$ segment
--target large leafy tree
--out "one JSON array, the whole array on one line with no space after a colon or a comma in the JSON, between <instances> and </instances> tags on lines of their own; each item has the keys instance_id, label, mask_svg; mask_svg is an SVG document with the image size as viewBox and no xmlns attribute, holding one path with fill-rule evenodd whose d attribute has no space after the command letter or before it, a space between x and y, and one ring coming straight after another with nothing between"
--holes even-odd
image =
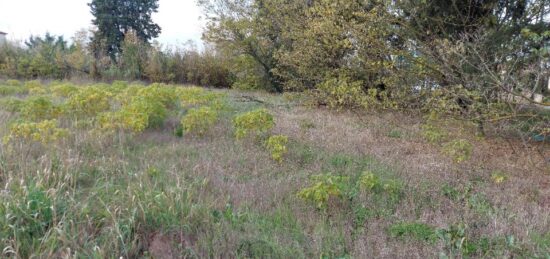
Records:
<instances>
[{"instance_id":1,"label":"large leafy tree","mask_svg":"<svg viewBox=\"0 0 550 259\"><path fill-rule=\"evenodd\" d=\"M121 47L126 34L132 30L140 40L147 42L153 38L155 38L160 34L161 30L160 26L152 21L152 14L157 12L159 7L158 0L93 0L89 5L94 18L92 22L98 28L93 38L93 46L96 46L95 52L103 51L109 55L112 60L116 60L117 55L123 51Z\"/></svg>"},{"instance_id":2,"label":"large leafy tree","mask_svg":"<svg viewBox=\"0 0 550 259\"><path fill-rule=\"evenodd\" d=\"M209 23L204 38L235 58L233 64L241 64L233 70L237 70L237 84L243 84L238 81L257 82L253 84L262 84L263 88L279 92L283 91L283 80L275 70L278 63L276 56L277 50L289 47L289 43L286 33L290 30L289 26L297 26L296 18L302 13L306 0L198 0L199 4L204 8Z\"/></svg>"}]
</instances>

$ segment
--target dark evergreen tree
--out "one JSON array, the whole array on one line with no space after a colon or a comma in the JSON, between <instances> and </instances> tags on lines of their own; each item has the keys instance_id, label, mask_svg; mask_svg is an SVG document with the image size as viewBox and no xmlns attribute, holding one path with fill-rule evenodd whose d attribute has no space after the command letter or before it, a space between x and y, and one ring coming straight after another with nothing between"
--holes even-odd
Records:
<instances>
[{"instance_id":1,"label":"dark evergreen tree","mask_svg":"<svg viewBox=\"0 0 550 259\"><path fill-rule=\"evenodd\" d=\"M155 38L160 34L161 30L160 26L152 21L152 14L157 12L159 7L158 0L93 0L89 5L92 13L95 18L92 22L97 27L97 31L93 37L94 42L93 46L97 46L94 52L104 51L110 56L112 60L116 60L117 55L122 52L121 46L125 36L128 31L134 31L139 39L147 43L151 38Z\"/></svg>"}]
</instances>

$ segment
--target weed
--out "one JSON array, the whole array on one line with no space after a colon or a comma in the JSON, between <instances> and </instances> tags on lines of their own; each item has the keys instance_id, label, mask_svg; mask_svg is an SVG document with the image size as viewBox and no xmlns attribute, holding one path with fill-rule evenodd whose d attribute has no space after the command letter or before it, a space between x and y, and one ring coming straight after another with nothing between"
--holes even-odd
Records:
<instances>
[{"instance_id":1,"label":"weed","mask_svg":"<svg viewBox=\"0 0 550 259\"><path fill-rule=\"evenodd\" d=\"M422 126L422 133L423 135L429 142L434 143L438 143L444 141L447 137L448 135L443 129L432 124L426 124Z\"/></svg>"},{"instance_id":2,"label":"weed","mask_svg":"<svg viewBox=\"0 0 550 259\"><path fill-rule=\"evenodd\" d=\"M310 120L304 119L302 120L301 120L299 125L302 130L305 131L312 129L316 127L314 123Z\"/></svg>"},{"instance_id":3,"label":"weed","mask_svg":"<svg viewBox=\"0 0 550 259\"><path fill-rule=\"evenodd\" d=\"M456 163L460 163L465 161L469 159L471 156L472 151L473 147L471 143L466 140L462 139L458 140L455 140L444 144L443 149L444 153L451 157Z\"/></svg>"},{"instance_id":4,"label":"weed","mask_svg":"<svg viewBox=\"0 0 550 259\"><path fill-rule=\"evenodd\" d=\"M49 196L43 189L33 184L23 189L20 198L8 200L3 200L0 206L0 233L3 238L9 238L17 241L20 246L18 248L22 256L29 255L39 245L40 241L49 229L53 227L55 210L54 201Z\"/></svg>"},{"instance_id":5,"label":"weed","mask_svg":"<svg viewBox=\"0 0 550 259\"><path fill-rule=\"evenodd\" d=\"M399 139L403 137L403 133L400 130L394 129L389 132L388 132L387 136L391 138L397 138Z\"/></svg>"},{"instance_id":6,"label":"weed","mask_svg":"<svg viewBox=\"0 0 550 259\"><path fill-rule=\"evenodd\" d=\"M359 183L361 187L368 191L371 191L375 193L385 193L391 197L392 199L397 200L402 196L403 188L401 183L395 180L381 180L378 176L373 173L369 171L365 171L359 179Z\"/></svg>"},{"instance_id":7,"label":"weed","mask_svg":"<svg viewBox=\"0 0 550 259\"><path fill-rule=\"evenodd\" d=\"M301 198L313 202L319 209L326 208L330 197L340 198L346 188L345 185L349 178L340 176L334 176L329 174L314 175L311 179L315 181L313 185L300 191L297 195Z\"/></svg>"},{"instance_id":8,"label":"weed","mask_svg":"<svg viewBox=\"0 0 550 259\"><path fill-rule=\"evenodd\" d=\"M532 238L536 246L536 251L534 255L534 257L546 258L550 258L550 231L547 232L542 234L536 234L532 236Z\"/></svg>"},{"instance_id":9,"label":"weed","mask_svg":"<svg viewBox=\"0 0 550 259\"><path fill-rule=\"evenodd\" d=\"M410 222L403 222L390 226L389 231L390 235L395 238L402 238L406 237L421 241L434 242L437 238L435 228L426 224L422 223Z\"/></svg>"},{"instance_id":10,"label":"weed","mask_svg":"<svg viewBox=\"0 0 550 259\"><path fill-rule=\"evenodd\" d=\"M488 215L492 214L494 210L492 205L488 199L482 194L478 193L475 193L468 197L467 202L468 207L472 209L477 213L483 215Z\"/></svg>"},{"instance_id":11,"label":"weed","mask_svg":"<svg viewBox=\"0 0 550 259\"><path fill-rule=\"evenodd\" d=\"M436 233L439 239L443 242L446 252L440 255L440 257L448 258L452 258L455 256L459 256L466 252L466 253L470 252L469 247L470 249L469 241L466 235L466 226L463 224L455 224L446 229L437 229Z\"/></svg>"},{"instance_id":12,"label":"weed","mask_svg":"<svg viewBox=\"0 0 550 259\"><path fill-rule=\"evenodd\" d=\"M287 153L287 149L288 137L283 135L275 135L270 137L269 137L265 144L266 147L270 152L274 160L280 163L283 161L283 156Z\"/></svg>"},{"instance_id":13,"label":"weed","mask_svg":"<svg viewBox=\"0 0 550 259\"><path fill-rule=\"evenodd\" d=\"M507 176L504 172L497 170L498 171L494 171L491 175L491 179L492 179L494 183L498 184L502 183L507 180Z\"/></svg>"},{"instance_id":14,"label":"weed","mask_svg":"<svg viewBox=\"0 0 550 259\"><path fill-rule=\"evenodd\" d=\"M353 159L350 157L346 155L339 154L330 158L330 161L331 165L337 169L341 169L349 166L353 163Z\"/></svg>"},{"instance_id":15,"label":"weed","mask_svg":"<svg viewBox=\"0 0 550 259\"><path fill-rule=\"evenodd\" d=\"M380 190L382 185L380 180L378 176L371 172L366 171L363 174L360 178L359 183L360 183L362 187L366 188L368 190Z\"/></svg>"}]
</instances>

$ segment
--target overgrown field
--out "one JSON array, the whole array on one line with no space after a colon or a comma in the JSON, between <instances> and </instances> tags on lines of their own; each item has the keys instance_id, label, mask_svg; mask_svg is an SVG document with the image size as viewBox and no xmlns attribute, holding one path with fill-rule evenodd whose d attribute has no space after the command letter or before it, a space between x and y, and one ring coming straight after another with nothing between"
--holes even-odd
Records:
<instances>
[{"instance_id":1,"label":"overgrown field","mask_svg":"<svg viewBox=\"0 0 550 259\"><path fill-rule=\"evenodd\" d=\"M147 86L122 82L81 86L63 82L41 83L37 81L23 82L10 80L0 83L0 239L1 257L151 258L370 258L375 257L398 258L517 257L550 258L550 149L547 143L518 144L512 139L476 136L476 126L459 121L388 112L373 114L329 110L309 105L308 97L296 94L272 95L266 93L210 90L194 87L155 84Z\"/></svg>"}]
</instances>

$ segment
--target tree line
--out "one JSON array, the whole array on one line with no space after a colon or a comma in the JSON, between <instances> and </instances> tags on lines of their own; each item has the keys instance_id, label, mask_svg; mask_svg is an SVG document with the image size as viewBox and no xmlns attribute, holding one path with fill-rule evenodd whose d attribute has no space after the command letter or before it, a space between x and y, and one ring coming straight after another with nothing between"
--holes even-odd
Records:
<instances>
[{"instance_id":1,"label":"tree line","mask_svg":"<svg viewBox=\"0 0 550 259\"><path fill-rule=\"evenodd\" d=\"M208 22L203 36L206 46L202 52L193 47L168 49L150 41L162 31L152 20L150 15L158 10L158 0L129 1L125 0L95 0L90 4L96 30L78 32L70 45L61 37L32 37L23 45L9 44L0 49L0 73L5 76L22 78L86 76L97 79L137 79L158 82L183 83L245 89L263 89L276 92L305 91L317 96L320 104L345 107L439 110L445 113L460 113L478 121L495 120L509 117L512 102L527 103L540 106L548 106L550 67L550 0L251 0L197 0Z\"/></svg>"}]
</instances>

